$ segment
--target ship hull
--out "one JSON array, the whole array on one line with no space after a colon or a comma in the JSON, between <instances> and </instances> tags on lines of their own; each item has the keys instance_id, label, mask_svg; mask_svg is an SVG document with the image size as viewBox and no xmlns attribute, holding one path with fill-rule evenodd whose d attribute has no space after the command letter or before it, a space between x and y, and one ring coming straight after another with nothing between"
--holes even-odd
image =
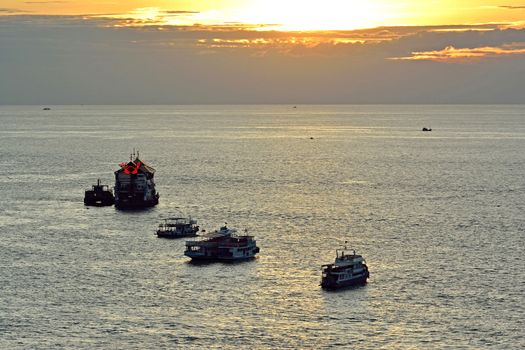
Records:
<instances>
[{"instance_id":1,"label":"ship hull","mask_svg":"<svg viewBox=\"0 0 525 350\"><path fill-rule=\"evenodd\" d=\"M196 261L216 261L229 262L246 260L250 260L255 258L257 253L261 250L257 247L255 247L248 252L244 254L233 254L230 252L222 252L221 249L211 249L205 252L199 252L185 251L184 254L185 255Z\"/></svg>"},{"instance_id":2,"label":"ship hull","mask_svg":"<svg viewBox=\"0 0 525 350\"><path fill-rule=\"evenodd\" d=\"M84 200L84 205L87 206L94 206L98 207L111 206L114 204L114 201L106 200Z\"/></svg>"},{"instance_id":3,"label":"ship hull","mask_svg":"<svg viewBox=\"0 0 525 350\"><path fill-rule=\"evenodd\" d=\"M157 235L159 238L163 238L174 239L188 237L193 237L197 236L197 232L178 233L172 232L167 232L157 231Z\"/></svg>"},{"instance_id":4,"label":"ship hull","mask_svg":"<svg viewBox=\"0 0 525 350\"><path fill-rule=\"evenodd\" d=\"M368 270L367 272L353 278L348 279L344 280L336 280L336 276L328 276L322 279L321 287L325 289L337 289L350 287L363 285L367 283L367 280L369 276Z\"/></svg>"},{"instance_id":5,"label":"ship hull","mask_svg":"<svg viewBox=\"0 0 525 350\"><path fill-rule=\"evenodd\" d=\"M85 194L84 200L84 204L87 206L109 206L113 205L115 201L112 193L108 192L96 193L98 192L90 191L86 191Z\"/></svg>"},{"instance_id":6,"label":"ship hull","mask_svg":"<svg viewBox=\"0 0 525 350\"><path fill-rule=\"evenodd\" d=\"M142 209L152 207L158 204L158 199L157 197L150 200L145 200L141 198L131 197L123 198L119 197L115 202L115 207L119 209Z\"/></svg>"},{"instance_id":7,"label":"ship hull","mask_svg":"<svg viewBox=\"0 0 525 350\"><path fill-rule=\"evenodd\" d=\"M206 256L199 255L201 256L199 256L187 254L186 253L184 254L192 259L192 261L213 262L215 261L220 262L226 262L243 261L255 259L255 255L240 257L228 257Z\"/></svg>"}]
</instances>

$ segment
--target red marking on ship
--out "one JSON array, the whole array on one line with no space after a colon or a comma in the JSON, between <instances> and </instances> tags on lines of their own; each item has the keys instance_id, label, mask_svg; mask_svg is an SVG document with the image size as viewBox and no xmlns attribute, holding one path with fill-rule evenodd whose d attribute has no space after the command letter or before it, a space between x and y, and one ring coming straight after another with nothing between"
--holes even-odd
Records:
<instances>
[{"instance_id":1,"label":"red marking on ship","mask_svg":"<svg viewBox=\"0 0 525 350\"><path fill-rule=\"evenodd\" d=\"M136 165L130 164L132 165L128 165L125 163L121 163L119 164L123 170L125 174L127 174L136 175L141 165L141 163L140 161L135 164Z\"/></svg>"}]
</instances>

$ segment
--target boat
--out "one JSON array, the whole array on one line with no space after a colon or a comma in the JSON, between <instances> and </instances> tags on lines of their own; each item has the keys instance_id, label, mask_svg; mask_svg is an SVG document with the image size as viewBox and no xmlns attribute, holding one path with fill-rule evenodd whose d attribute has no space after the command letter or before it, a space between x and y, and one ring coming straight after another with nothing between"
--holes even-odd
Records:
<instances>
[{"instance_id":1,"label":"boat","mask_svg":"<svg viewBox=\"0 0 525 350\"><path fill-rule=\"evenodd\" d=\"M48 107L44 107L43 109L44 111L48 111L52 109Z\"/></svg>"},{"instance_id":2,"label":"boat","mask_svg":"<svg viewBox=\"0 0 525 350\"><path fill-rule=\"evenodd\" d=\"M115 206L119 209L140 209L154 206L158 204L160 195L156 192L154 179L155 169L148 165L139 158L139 153L133 152L130 156L130 161L127 163L121 163L119 170L115 171Z\"/></svg>"},{"instance_id":3,"label":"boat","mask_svg":"<svg viewBox=\"0 0 525 350\"><path fill-rule=\"evenodd\" d=\"M422 130L422 131L427 132L433 131L432 130L432 128L423 127Z\"/></svg>"},{"instance_id":4,"label":"boat","mask_svg":"<svg viewBox=\"0 0 525 350\"><path fill-rule=\"evenodd\" d=\"M335 261L333 264L328 264L322 265L322 272L321 287L327 289L333 289L366 284L369 274L368 268L364 259L361 255L356 254L354 249L351 254L346 253L347 249L346 246L342 249L337 249Z\"/></svg>"},{"instance_id":5,"label":"boat","mask_svg":"<svg viewBox=\"0 0 525 350\"><path fill-rule=\"evenodd\" d=\"M197 236L197 232L199 231L199 226L197 225L197 221L190 218L180 217L173 217L164 219L164 223L160 224L156 232L156 233L159 238L173 238L188 237Z\"/></svg>"},{"instance_id":6,"label":"boat","mask_svg":"<svg viewBox=\"0 0 525 350\"><path fill-rule=\"evenodd\" d=\"M261 250L256 245L256 241L253 236L247 234L243 235L237 235L235 229L229 229L226 224L219 229L205 235L199 240L186 241L185 245L186 247L184 254L194 260L217 261L234 261L252 259Z\"/></svg>"},{"instance_id":7,"label":"boat","mask_svg":"<svg viewBox=\"0 0 525 350\"><path fill-rule=\"evenodd\" d=\"M84 202L85 206L110 206L114 204L114 197L113 193L107 185L102 185L99 178L97 184L92 186L92 189L85 191Z\"/></svg>"}]
</instances>

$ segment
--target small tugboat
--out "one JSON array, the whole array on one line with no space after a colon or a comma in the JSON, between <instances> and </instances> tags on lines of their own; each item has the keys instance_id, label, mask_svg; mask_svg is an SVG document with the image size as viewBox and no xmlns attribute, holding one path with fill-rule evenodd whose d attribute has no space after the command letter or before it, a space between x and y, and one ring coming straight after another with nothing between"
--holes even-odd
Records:
<instances>
[{"instance_id":1,"label":"small tugboat","mask_svg":"<svg viewBox=\"0 0 525 350\"><path fill-rule=\"evenodd\" d=\"M422 130L424 132L428 132L432 131L432 128L423 127Z\"/></svg>"},{"instance_id":2,"label":"small tugboat","mask_svg":"<svg viewBox=\"0 0 525 350\"><path fill-rule=\"evenodd\" d=\"M229 229L225 224L220 229L206 235L201 240L191 241L185 241L186 249L184 254L194 260L221 261L231 261L244 260L253 258L260 250L256 245L256 241L253 236L247 235L237 235L235 229Z\"/></svg>"},{"instance_id":3,"label":"small tugboat","mask_svg":"<svg viewBox=\"0 0 525 350\"><path fill-rule=\"evenodd\" d=\"M119 170L115 172L115 206L119 209L140 209L154 206L158 204L159 200L159 195L155 189L154 177L155 169L140 160L138 152L135 157L135 152L132 152L129 163L121 163Z\"/></svg>"},{"instance_id":4,"label":"small tugboat","mask_svg":"<svg viewBox=\"0 0 525 350\"><path fill-rule=\"evenodd\" d=\"M346 254L345 252L347 249L345 245L344 249L337 249L335 262L331 264L322 265L322 274L321 287L327 289L335 289L339 288L366 284L367 279L369 276L368 268L364 259L361 255L357 255L354 249L352 254Z\"/></svg>"},{"instance_id":5,"label":"small tugboat","mask_svg":"<svg viewBox=\"0 0 525 350\"><path fill-rule=\"evenodd\" d=\"M157 236L160 238L173 238L188 237L197 236L197 232L199 231L199 227L196 220L192 220L191 218L177 217L163 219L164 223L160 224L156 232Z\"/></svg>"},{"instance_id":6,"label":"small tugboat","mask_svg":"<svg viewBox=\"0 0 525 350\"><path fill-rule=\"evenodd\" d=\"M107 185L101 185L99 178L96 185L93 185L91 190L85 190L84 204L87 206L110 206L114 204L114 197L112 192Z\"/></svg>"}]
</instances>

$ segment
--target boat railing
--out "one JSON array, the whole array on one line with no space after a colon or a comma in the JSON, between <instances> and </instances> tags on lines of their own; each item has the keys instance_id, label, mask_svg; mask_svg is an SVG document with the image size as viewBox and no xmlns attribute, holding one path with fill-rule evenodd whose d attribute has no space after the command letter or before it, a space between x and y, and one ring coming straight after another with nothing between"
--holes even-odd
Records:
<instances>
[{"instance_id":1,"label":"boat railing","mask_svg":"<svg viewBox=\"0 0 525 350\"><path fill-rule=\"evenodd\" d=\"M196 246L203 247L212 247L217 246L217 242L201 241L194 240L190 241L186 241L185 243L186 247Z\"/></svg>"},{"instance_id":2,"label":"boat railing","mask_svg":"<svg viewBox=\"0 0 525 350\"><path fill-rule=\"evenodd\" d=\"M112 192L108 185L92 185L92 187L91 188L86 190L87 191L105 191Z\"/></svg>"},{"instance_id":3,"label":"boat railing","mask_svg":"<svg viewBox=\"0 0 525 350\"><path fill-rule=\"evenodd\" d=\"M185 217L170 217L168 218L164 218L164 225L169 226L180 226L193 225L197 224L197 220L189 219Z\"/></svg>"},{"instance_id":4,"label":"boat railing","mask_svg":"<svg viewBox=\"0 0 525 350\"><path fill-rule=\"evenodd\" d=\"M248 235L242 235L232 234L228 236L232 238L232 239L241 240L249 240L254 238L254 236Z\"/></svg>"},{"instance_id":5,"label":"boat railing","mask_svg":"<svg viewBox=\"0 0 525 350\"><path fill-rule=\"evenodd\" d=\"M219 247L229 248L238 247L245 247L251 243L251 241L243 241L239 242L229 242L221 243L220 242Z\"/></svg>"},{"instance_id":6,"label":"boat railing","mask_svg":"<svg viewBox=\"0 0 525 350\"><path fill-rule=\"evenodd\" d=\"M349 251L348 250L345 245L345 248L341 249L336 249L336 257L348 257L357 256L355 250L350 250L353 252L350 254L345 254L345 251Z\"/></svg>"}]
</instances>

